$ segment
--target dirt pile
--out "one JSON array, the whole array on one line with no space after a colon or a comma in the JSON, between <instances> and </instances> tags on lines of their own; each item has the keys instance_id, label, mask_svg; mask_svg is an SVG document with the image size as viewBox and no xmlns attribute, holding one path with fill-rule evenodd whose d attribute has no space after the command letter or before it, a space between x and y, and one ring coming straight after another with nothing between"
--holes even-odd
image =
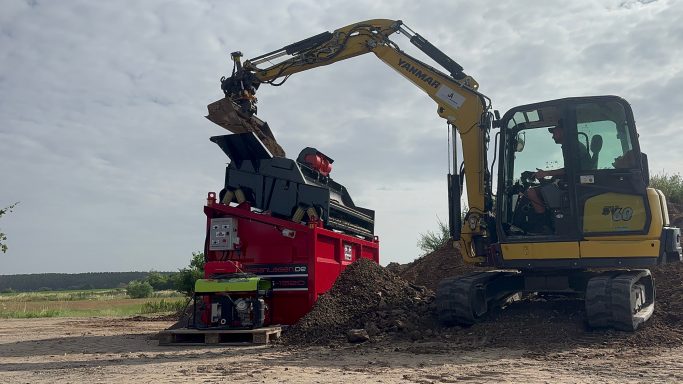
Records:
<instances>
[{"instance_id":1,"label":"dirt pile","mask_svg":"<svg viewBox=\"0 0 683 384\"><path fill-rule=\"evenodd\" d=\"M657 285L656 310L650 321L636 333L630 333L611 330L591 330L586 326L584 303L581 299L556 296L531 295L502 309L491 313L485 322L466 328L434 328L431 335L424 333L425 339L443 338L453 345L479 347L483 346L502 347L514 345L534 349L562 348L570 346L590 345L596 343L613 347L679 345L683 344L683 263L662 265L651 269ZM401 268L398 274L408 281L434 289L440 280L446 277L461 275L483 268L473 267L465 264L457 250L444 247Z\"/></svg>"},{"instance_id":2,"label":"dirt pile","mask_svg":"<svg viewBox=\"0 0 683 384\"><path fill-rule=\"evenodd\" d=\"M371 337L388 332L413 330L425 317L430 320L431 316L423 316L430 311L430 304L433 300L433 294L426 288L413 285L388 270L369 260L359 259L343 271L330 291L321 297L310 312L286 332L283 338L284 344L323 344L343 339L348 331L355 328L365 328Z\"/></svg>"},{"instance_id":3,"label":"dirt pile","mask_svg":"<svg viewBox=\"0 0 683 384\"><path fill-rule=\"evenodd\" d=\"M523 301L514 303L506 308L493 314L486 322L471 327L467 335L470 339L478 340L480 345L500 347L515 345L533 349L549 350L570 348L597 344L618 349L635 347L678 346L683 345L683 262L652 268L657 287L656 307L653 317L635 333L601 329L591 329L586 326L584 302L579 298L532 296Z\"/></svg>"},{"instance_id":4,"label":"dirt pile","mask_svg":"<svg viewBox=\"0 0 683 384\"><path fill-rule=\"evenodd\" d=\"M437 323L432 291L416 285L369 261L363 260L350 265L330 291L321 298L311 312L285 334L285 344L323 344L346 342L346 331L364 327L373 342L389 339L399 339L417 341L410 348L422 353L447 349L474 349L484 347L523 347L530 351L549 352L598 345L619 350L634 348L683 345L683 263L667 265L651 269L657 284L657 297L655 313L650 321L635 333L622 332L608 329L590 329L586 326L584 303L581 298L546 295L530 295L501 309L493 310L484 322L468 327L443 328ZM473 269L462 264L462 260L449 249L440 249L403 268L399 273L415 282L433 286L432 281L437 281L444 277L467 273ZM454 268L445 270L449 262L455 262Z\"/></svg>"},{"instance_id":5,"label":"dirt pile","mask_svg":"<svg viewBox=\"0 0 683 384\"><path fill-rule=\"evenodd\" d=\"M683 343L683 263L676 263L659 266L651 269L656 285L656 295L655 312L648 327L656 331L668 341Z\"/></svg>"},{"instance_id":6,"label":"dirt pile","mask_svg":"<svg viewBox=\"0 0 683 384\"><path fill-rule=\"evenodd\" d=\"M414 284L424 286L436 292L438 284L442 279L453 276L458 276L484 269L465 264L459 251L449 243L444 245L440 248L433 252L423 256L408 264L392 266L394 272L404 279Z\"/></svg>"}]
</instances>

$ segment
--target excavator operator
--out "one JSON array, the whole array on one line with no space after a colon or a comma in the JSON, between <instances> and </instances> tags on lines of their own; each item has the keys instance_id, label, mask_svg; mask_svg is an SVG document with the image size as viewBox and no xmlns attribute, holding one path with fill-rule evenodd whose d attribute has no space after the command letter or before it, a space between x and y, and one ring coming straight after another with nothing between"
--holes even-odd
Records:
<instances>
[{"instance_id":1,"label":"excavator operator","mask_svg":"<svg viewBox=\"0 0 683 384\"><path fill-rule=\"evenodd\" d=\"M528 189L526 193L527 197L531 203L534 211L540 219L538 220L535 227L543 232L548 231L550 220L547 216L545 202L544 204L543 193L548 193L547 189L557 190L559 182L564 179L565 173L565 167L557 169L549 170L538 169L532 176L537 180L541 181L547 177L556 178L555 182L552 182L534 187ZM564 144L566 135L564 127L563 120L559 119L554 127L547 128L555 142L561 145L565 164L568 164L567 160L571 159L571 154ZM576 142L576 153L579 158L580 169L589 169L594 168L590 155L586 146L577 139Z\"/></svg>"}]
</instances>

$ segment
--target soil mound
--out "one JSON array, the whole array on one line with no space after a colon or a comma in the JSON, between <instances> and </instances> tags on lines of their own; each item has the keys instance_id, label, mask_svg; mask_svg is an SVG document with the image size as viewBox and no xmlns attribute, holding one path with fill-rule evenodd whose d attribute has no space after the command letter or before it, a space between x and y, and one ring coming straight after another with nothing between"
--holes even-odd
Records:
<instances>
[{"instance_id":1,"label":"soil mound","mask_svg":"<svg viewBox=\"0 0 683 384\"><path fill-rule=\"evenodd\" d=\"M345 335L350 329L365 328L373 342L388 338L417 341L409 348L414 352L429 353L447 349L474 349L484 347L513 347L542 352L569 350L583 346L599 346L621 350L646 347L683 345L683 263L671 264L651 269L657 285L656 311L649 322L634 333L588 328L585 319L584 301L580 298L548 295L530 295L501 309L493 310L484 322L467 327L444 328L439 325L433 303L433 291L413 284L371 261L360 260L347 268L340 276L334 287L320 299L311 312L285 334L284 344L324 344L346 342ZM400 273L414 282L432 286L442 278L470 272L473 268L464 265L458 255L447 247L425 256L404 268ZM450 262L455 262L454 268L444 271Z\"/></svg>"},{"instance_id":2,"label":"soil mound","mask_svg":"<svg viewBox=\"0 0 683 384\"><path fill-rule=\"evenodd\" d=\"M683 263L675 263L651 269L657 285L657 293L654 316L634 333L606 329L591 329L586 325L584 303L580 298L554 297L533 295L494 313L483 323L470 327L466 333L459 331L451 332L452 336L461 336L458 341L477 346L503 347L522 346L531 350L543 350L564 349L597 344L617 349L635 347L676 346L683 345Z\"/></svg>"},{"instance_id":3,"label":"soil mound","mask_svg":"<svg viewBox=\"0 0 683 384\"><path fill-rule=\"evenodd\" d=\"M431 292L425 288L412 285L398 276L370 260L359 259L343 271L330 291L320 298L310 312L288 330L283 337L284 344L323 344L342 339L350 329L365 328L371 337L388 330L403 330L409 328L414 316L429 311L429 304L433 299Z\"/></svg>"},{"instance_id":4,"label":"soil mound","mask_svg":"<svg viewBox=\"0 0 683 384\"><path fill-rule=\"evenodd\" d=\"M531 295L492 313L485 322L466 328L434 328L433 332L421 335L428 339L438 336L449 341L452 345L479 347L483 346L496 347L522 346L529 349L563 348L597 343L611 347L678 345L683 344L683 262L659 266L651 269L656 282L657 290L655 313L648 323L634 333L621 332L613 330L591 330L586 325L584 302L579 298L543 295ZM411 282L435 289L441 279L484 269L465 265L458 251L445 246L438 250L425 256L409 264L399 271L400 276Z\"/></svg>"},{"instance_id":5,"label":"soil mound","mask_svg":"<svg viewBox=\"0 0 683 384\"><path fill-rule=\"evenodd\" d=\"M402 265L392 266L395 272L401 277L411 283L424 286L434 291L436 291L439 282L445 278L453 276L458 276L480 270L485 270L485 268L480 268L465 264L459 251L448 242L435 251L421 257L406 265Z\"/></svg>"}]
</instances>

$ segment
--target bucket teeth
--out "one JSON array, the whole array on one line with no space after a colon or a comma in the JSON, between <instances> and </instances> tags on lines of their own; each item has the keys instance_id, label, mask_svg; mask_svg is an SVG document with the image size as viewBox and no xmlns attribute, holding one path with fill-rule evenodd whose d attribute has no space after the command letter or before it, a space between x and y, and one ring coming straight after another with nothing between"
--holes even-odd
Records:
<instances>
[{"instance_id":1,"label":"bucket teeth","mask_svg":"<svg viewBox=\"0 0 683 384\"><path fill-rule=\"evenodd\" d=\"M254 132L272 154L279 157L285 157L285 152L282 147L278 144L268 124L255 116L247 117L240 114L239 109L231 100L224 98L212 103L207 106L208 112L207 119L233 133L241 133Z\"/></svg>"}]
</instances>

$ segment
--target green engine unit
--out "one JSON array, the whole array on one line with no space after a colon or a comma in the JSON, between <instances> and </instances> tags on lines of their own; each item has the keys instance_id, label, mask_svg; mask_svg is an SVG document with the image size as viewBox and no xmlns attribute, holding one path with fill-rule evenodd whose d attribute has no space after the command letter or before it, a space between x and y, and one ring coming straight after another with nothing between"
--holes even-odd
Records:
<instances>
[{"instance_id":1,"label":"green engine unit","mask_svg":"<svg viewBox=\"0 0 683 384\"><path fill-rule=\"evenodd\" d=\"M253 276L238 276L219 279L198 279L195 285L194 307L192 324L194 328L199 329L213 328L218 329L249 329L258 328L269 324L269 299L272 294L272 281Z\"/></svg>"}]
</instances>

